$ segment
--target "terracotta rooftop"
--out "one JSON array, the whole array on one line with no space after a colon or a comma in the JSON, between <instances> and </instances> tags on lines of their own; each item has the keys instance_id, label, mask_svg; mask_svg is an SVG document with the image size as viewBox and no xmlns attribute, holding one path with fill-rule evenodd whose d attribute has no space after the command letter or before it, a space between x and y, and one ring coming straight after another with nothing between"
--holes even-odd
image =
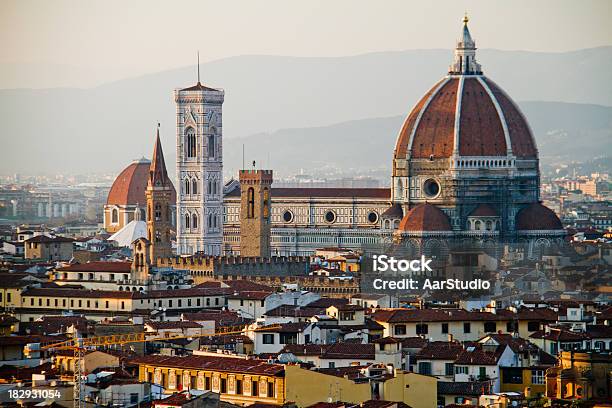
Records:
<instances>
[{"instance_id":1,"label":"terracotta rooftop","mask_svg":"<svg viewBox=\"0 0 612 408\"><path fill-rule=\"evenodd\" d=\"M383 199L390 199L390 188L272 188L271 192L272 197L295 198L360 198ZM227 194L227 196L234 196L239 197L240 193L239 189L236 189Z\"/></svg>"},{"instance_id":2,"label":"terracotta rooftop","mask_svg":"<svg viewBox=\"0 0 612 408\"><path fill-rule=\"evenodd\" d=\"M340 343L324 344L308 344L304 345L296 344L289 344L285 346L282 352L286 352L291 353L299 357L302 356L318 356L324 359L352 359L374 360L375 356L375 345L371 343L364 344L348 342L338 342Z\"/></svg>"},{"instance_id":3,"label":"terracotta rooftop","mask_svg":"<svg viewBox=\"0 0 612 408\"><path fill-rule=\"evenodd\" d=\"M404 217L400 223L398 230L406 232L435 231L451 231L452 229L447 215L437 207L428 203L424 203L416 206L409 211Z\"/></svg>"},{"instance_id":4,"label":"terracotta rooftop","mask_svg":"<svg viewBox=\"0 0 612 408\"><path fill-rule=\"evenodd\" d=\"M271 364L261 360L249 359L243 359L219 356L209 356L193 355L184 357L174 356L150 355L148 356L136 357L130 360L134 363L166 367L209 370L214 371L243 373L250 374L273 375L281 375L284 371L284 367L279 364Z\"/></svg>"},{"instance_id":5,"label":"terracotta rooftop","mask_svg":"<svg viewBox=\"0 0 612 408\"><path fill-rule=\"evenodd\" d=\"M479 205L471 212L469 216L472 217L479 217L477 216L484 217L494 217L499 215L497 211L492 207L489 205L484 203Z\"/></svg>"},{"instance_id":6,"label":"terracotta rooftop","mask_svg":"<svg viewBox=\"0 0 612 408\"><path fill-rule=\"evenodd\" d=\"M534 203L518 211L516 218L516 229L519 230L562 230L563 228L560 220L554 212L540 203Z\"/></svg>"}]
</instances>

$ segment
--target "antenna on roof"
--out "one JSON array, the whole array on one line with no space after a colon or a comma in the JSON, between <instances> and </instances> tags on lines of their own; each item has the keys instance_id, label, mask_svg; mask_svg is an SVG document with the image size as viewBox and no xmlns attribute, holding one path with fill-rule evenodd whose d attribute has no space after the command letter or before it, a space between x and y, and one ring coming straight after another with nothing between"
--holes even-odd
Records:
<instances>
[{"instance_id":1,"label":"antenna on roof","mask_svg":"<svg viewBox=\"0 0 612 408\"><path fill-rule=\"evenodd\" d=\"M198 82L197 80L198 86L200 83L200 64L199 49L197 52L197 76Z\"/></svg>"}]
</instances>

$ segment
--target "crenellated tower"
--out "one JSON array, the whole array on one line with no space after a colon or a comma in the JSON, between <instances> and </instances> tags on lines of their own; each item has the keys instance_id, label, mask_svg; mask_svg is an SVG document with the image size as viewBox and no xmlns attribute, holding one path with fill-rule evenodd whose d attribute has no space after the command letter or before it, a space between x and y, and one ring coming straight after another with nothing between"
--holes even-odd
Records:
<instances>
[{"instance_id":1,"label":"crenellated tower","mask_svg":"<svg viewBox=\"0 0 612 408\"><path fill-rule=\"evenodd\" d=\"M273 174L272 170L256 170L240 170L239 177L241 193L240 218L240 255L244 257L270 257L271 253L270 248L271 226L271 187L273 180Z\"/></svg>"}]
</instances>

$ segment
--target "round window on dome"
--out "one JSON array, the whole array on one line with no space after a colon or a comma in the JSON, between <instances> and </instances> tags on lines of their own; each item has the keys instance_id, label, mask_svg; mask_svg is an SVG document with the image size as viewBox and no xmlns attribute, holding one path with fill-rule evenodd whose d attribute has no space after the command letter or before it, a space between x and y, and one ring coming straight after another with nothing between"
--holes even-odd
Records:
<instances>
[{"instance_id":1,"label":"round window on dome","mask_svg":"<svg viewBox=\"0 0 612 408\"><path fill-rule=\"evenodd\" d=\"M325 221L329 223L334 223L336 220L336 213L330 210L326 212L324 218L325 216Z\"/></svg>"},{"instance_id":2,"label":"round window on dome","mask_svg":"<svg viewBox=\"0 0 612 408\"><path fill-rule=\"evenodd\" d=\"M423 191L426 196L430 198L433 198L438 196L440 192L440 185L437 180L433 179L428 179L424 182L423 187Z\"/></svg>"},{"instance_id":3,"label":"round window on dome","mask_svg":"<svg viewBox=\"0 0 612 408\"><path fill-rule=\"evenodd\" d=\"M286 210L283 214L283 218L284 222L288 223L293 221L294 217L293 213L289 210Z\"/></svg>"},{"instance_id":4,"label":"round window on dome","mask_svg":"<svg viewBox=\"0 0 612 408\"><path fill-rule=\"evenodd\" d=\"M368 221L373 224L377 222L379 217L377 213L374 211L373 211L368 214Z\"/></svg>"}]
</instances>

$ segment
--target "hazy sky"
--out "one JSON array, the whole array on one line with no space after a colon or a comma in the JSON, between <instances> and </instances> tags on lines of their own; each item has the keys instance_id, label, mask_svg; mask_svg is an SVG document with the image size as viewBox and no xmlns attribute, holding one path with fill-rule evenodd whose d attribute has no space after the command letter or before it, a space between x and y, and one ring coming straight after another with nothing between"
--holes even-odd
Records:
<instances>
[{"instance_id":1,"label":"hazy sky","mask_svg":"<svg viewBox=\"0 0 612 408\"><path fill-rule=\"evenodd\" d=\"M19 76L24 64L41 65L32 86L89 86L130 76L135 76L194 63L196 50L200 50L203 61L246 54L309 56L342 56L369 52L423 48L451 48L460 28L460 21L465 10L469 13L472 31L479 47L544 51L564 51L612 44L612 1L559 0L547 1L514 1L472 0L433 1L429 0L365 1L354 0L288 1L219 0L173 1L132 0L128 1L0 0L0 66L4 66L3 74Z\"/></svg>"}]
</instances>

